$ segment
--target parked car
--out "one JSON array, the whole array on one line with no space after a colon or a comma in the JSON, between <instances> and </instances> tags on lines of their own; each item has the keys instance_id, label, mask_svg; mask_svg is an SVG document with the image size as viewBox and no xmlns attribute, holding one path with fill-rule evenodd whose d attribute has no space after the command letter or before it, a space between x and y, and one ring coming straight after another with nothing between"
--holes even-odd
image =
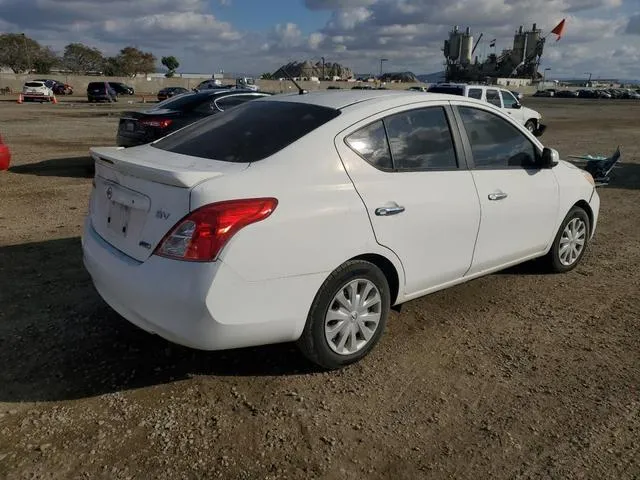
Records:
<instances>
[{"instance_id":1,"label":"parked car","mask_svg":"<svg viewBox=\"0 0 640 480\"><path fill-rule=\"evenodd\" d=\"M134 95L135 93L134 88L124 83L120 82L108 82L110 87L119 95Z\"/></svg>"},{"instance_id":2,"label":"parked car","mask_svg":"<svg viewBox=\"0 0 640 480\"><path fill-rule=\"evenodd\" d=\"M0 137L0 170L6 170L10 167L11 155L8 145L4 143L1 134Z\"/></svg>"},{"instance_id":3,"label":"parked car","mask_svg":"<svg viewBox=\"0 0 640 480\"><path fill-rule=\"evenodd\" d=\"M87 89L87 96L89 103L103 101L114 102L118 102L118 95L116 91L110 86L108 82L101 81L99 82L92 82L88 84Z\"/></svg>"},{"instance_id":4,"label":"parked car","mask_svg":"<svg viewBox=\"0 0 640 480\"><path fill-rule=\"evenodd\" d=\"M223 86L219 80L217 80L209 79L204 81L197 85L198 86L194 89L200 91L200 90L219 89L225 89L225 90L229 89L229 86Z\"/></svg>"},{"instance_id":5,"label":"parked car","mask_svg":"<svg viewBox=\"0 0 640 480\"><path fill-rule=\"evenodd\" d=\"M412 91L427 92L428 90L428 88L427 87L419 86L412 86L407 89L408 91Z\"/></svg>"},{"instance_id":6,"label":"parked car","mask_svg":"<svg viewBox=\"0 0 640 480\"><path fill-rule=\"evenodd\" d=\"M544 90L538 90L531 96L536 97L553 97L555 93Z\"/></svg>"},{"instance_id":7,"label":"parked car","mask_svg":"<svg viewBox=\"0 0 640 480\"><path fill-rule=\"evenodd\" d=\"M338 90L342 89L342 87L334 85L331 85L327 87L327 90Z\"/></svg>"},{"instance_id":8,"label":"parked car","mask_svg":"<svg viewBox=\"0 0 640 480\"><path fill-rule=\"evenodd\" d=\"M563 98L577 98L578 96L578 92L570 90L559 90L555 92L554 97Z\"/></svg>"},{"instance_id":9,"label":"parked car","mask_svg":"<svg viewBox=\"0 0 640 480\"><path fill-rule=\"evenodd\" d=\"M239 105L230 112L214 115L148 145L130 149L111 147L90 149L97 170L82 238L83 260L98 292L106 302L130 322L171 341L195 348L213 350L295 341L306 356L323 368L336 368L361 360L382 337L391 306L539 257L552 272L567 272L580 263L597 226L600 202L591 174L558 159L558 152L548 148L503 109L470 98L402 91L343 91L271 96Z\"/></svg>"},{"instance_id":10,"label":"parked car","mask_svg":"<svg viewBox=\"0 0 640 480\"><path fill-rule=\"evenodd\" d=\"M24 101L38 101L42 102L46 101L48 102L53 99L54 95L52 88L48 87L45 82L41 81L34 81L28 81L24 83L23 90L22 92Z\"/></svg>"},{"instance_id":11,"label":"parked car","mask_svg":"<svg viewBox=\"0 0 640 480\"><path fill-rule=\"evenodd\" d=\"M356 85L351 88L353 90L374 90L374 87L371 85Z\"/></svg>"},{"instance_id":12,"label":"parked car","mask_svg":"<svg viewBox=\"0 0 640 480\"><path fill-rule=\"evenodd\" d=\"M245 102L271 95L266 93L232 89L234 90L205 90L201 92L189 92L174 97L157 104L152 108L141 112L127 111L122 113L119 123L116 141L117 145L127 147L139 145L151 142L196 121Z\"/></svg>"},{"instance_id":13,"label":"parked car","mask_svg":"<svg viewBox=\"0 0 640 480\"><path fill-rule=\"evenodd\" d=\"M511 92L494 86L450 83L433 84L428 88L428 92L446 94L457 95L485 101L505 110L505 112L523 125L530 131L536 135L541 136L546 128L542 123L542 115L538 112L534 110L523 106Z\"/></svg>"},{"instance_id":14,"label":"parked car","mask_svg":"<svg viewBox=\"0 0 640 480\"><path fill-rule=\"evenodd\" d=\"M165 100L179 94L186 93L190 91L185 88L181 87L167 87L160 90L157 95L158 100L161 101Z\"/></svg>"}]
</instances>

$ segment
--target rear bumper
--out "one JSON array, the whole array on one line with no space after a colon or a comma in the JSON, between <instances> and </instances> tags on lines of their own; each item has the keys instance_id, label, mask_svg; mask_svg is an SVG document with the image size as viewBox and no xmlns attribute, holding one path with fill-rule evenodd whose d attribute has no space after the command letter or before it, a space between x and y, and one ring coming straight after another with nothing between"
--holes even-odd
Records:
<instances>
[{"instance_id":1,"label":"rear bumper","mask_svg":"<svg viewBox=\"0 0 640 480\"><path fill-rule=\"evenodd\" d=\"M247 283L221 261L206 263L176 261L153 255L141 263L125 255L104 241L95 231L87 218L82 239L83 260L98 293L113 309L130 322L151 333L155 333L172 342L197 349L216 350L294 341L301 335L311 303L319 286L324 279L324 275L313 275Z\"/></svg>"}]
</instances>

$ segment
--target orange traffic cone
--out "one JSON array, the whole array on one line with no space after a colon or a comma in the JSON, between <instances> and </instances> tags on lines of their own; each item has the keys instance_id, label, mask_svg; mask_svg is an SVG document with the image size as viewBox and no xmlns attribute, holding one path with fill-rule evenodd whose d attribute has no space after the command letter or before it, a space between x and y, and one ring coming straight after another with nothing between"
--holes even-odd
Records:
<instances>
[{"instance_id":1,"label":"orange traffic cone","mask_svg":"<svg viewBox=\"0 0 640 480\"><path fill-rule=\"evenodd\" d=\"M52 103L54 104L58 104L57 97L56 99L55 94L52 98Z\"/></svg>"},{"instance_id":2,"label":"orange traffic cone","mask_svg":"<svg viewBox=\"0 0 640 480\"><path fill-rule=\"evenodd\" d=\"M24 94L20 93L17 101L18 104L22 104L23 102L23 95Z\"/></svg>"}]
</instances>

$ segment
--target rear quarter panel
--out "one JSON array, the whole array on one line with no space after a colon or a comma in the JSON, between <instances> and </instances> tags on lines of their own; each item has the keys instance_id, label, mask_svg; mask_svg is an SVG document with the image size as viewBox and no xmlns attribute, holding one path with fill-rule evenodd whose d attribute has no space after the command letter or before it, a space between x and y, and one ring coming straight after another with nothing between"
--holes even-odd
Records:
<instances>
[{"instance_id":1,"label":"rear quarter panel","mask_svg":"<svg viewBox=\"0 0 640 480\"><path fill-rule=\"evenodd\" d=\"M322 273L326 276L344 262L356 256L371 253L383 255L395 265L401 279L400 284L404 284L400 262L389 250L377 244L364 206L346 173L333 144L333 138L337 132L330 126L323 126L269 158L253 163L242 174L208 181L194 188L191 197L191 209L226 199L261 197L276 197L279 203L272 215L265 220L246 227L237 233L222 251L221 260L235 270L244 280L253 281Z\"/></svg>"}]
</instances>

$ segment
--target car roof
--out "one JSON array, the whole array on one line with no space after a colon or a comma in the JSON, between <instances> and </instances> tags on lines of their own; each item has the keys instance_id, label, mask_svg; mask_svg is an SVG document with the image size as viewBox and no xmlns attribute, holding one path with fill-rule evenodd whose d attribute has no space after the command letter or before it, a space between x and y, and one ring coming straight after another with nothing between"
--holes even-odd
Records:
<instances>
[{"instance_id":1,"label":"car roof","mask_svg":"<svg viewBox=\"0 0 640 480\"><path fill-rule=\"evenodd\" d=\"M400 104L424 101L445 101L454 100L458 101L462 98L467 98L454 95L403 90L332 90L330 91L318 91L306 93L301 95L296 93L292 94L275 95L260 101L283 101L309 104L341 110L352 106L365 104L368 106L373 104L386 102L392 99L397 99ZM487 102L473 101L484 105Z\"/></svg>"}]
</instances>

